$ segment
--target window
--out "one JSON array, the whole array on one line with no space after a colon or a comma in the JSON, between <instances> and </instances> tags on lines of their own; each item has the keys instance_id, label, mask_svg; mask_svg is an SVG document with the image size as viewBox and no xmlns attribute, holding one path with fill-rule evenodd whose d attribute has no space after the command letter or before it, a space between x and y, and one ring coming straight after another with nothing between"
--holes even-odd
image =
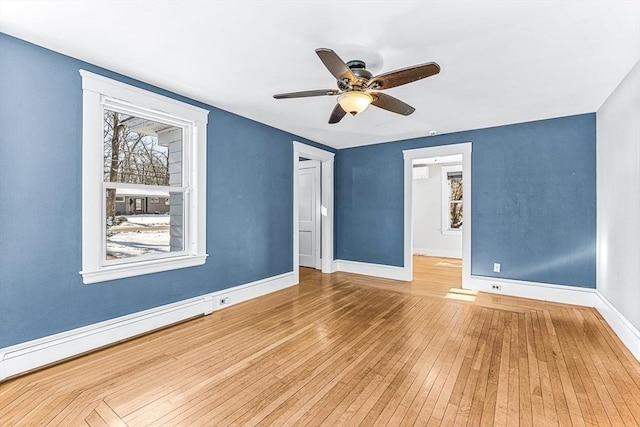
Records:
<instances>
[{"instance_id":1,"label":"window","mask_svg":"<svg viewBox=\"0 0 640 427\"><path fill-rule=\"evenodd\" d=\"M206 258L205 226L206 210L206 128L208 111L81 70L83 89L83 267L81 273L85 284L204 264Z\"/></svg>"},{"instance_id":2,"label":"window","mask_svg":"<svg viewBox=\"0 0 640 427\"><path fill-rule=\"evenodd\" d=\"M442 217L443 222L442 229L442 234L456 234L462 232L463 222L463 184L462 165L456 165L454 166L444 166L441 168L442 172L442 188L443 200L442 204L443 208Z\"/></svg>"}]
</instances>

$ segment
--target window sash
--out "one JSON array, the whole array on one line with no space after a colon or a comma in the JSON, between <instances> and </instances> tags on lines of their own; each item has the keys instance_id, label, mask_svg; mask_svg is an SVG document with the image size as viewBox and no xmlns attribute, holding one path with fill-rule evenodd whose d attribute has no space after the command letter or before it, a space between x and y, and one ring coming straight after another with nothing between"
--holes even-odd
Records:
<instances>
[{"instance_id":1,"label":"window sash","mask_svg":"<svg viewBox=\"0 0 640 427\"><path fill-rule=\"evenodd\" d=\"M464 219L461 228L452 228L451 225L452 220L451 211L455 205L463 205L464 194L463 192L461 200L452 200L451 195L451 178L458 178L463 179L462 165L454 165L450 166L441 166L441 188L442 193L441 216L441 233L451 235L460 234L464 225Z\"/></svg>"},{"instance_id":2,"label":"window sash","mask_svg":"<svg viewBox=\"0 0 640 427\"><path fill-rule=\"evenodd\" d=\"M190 121L182 119L160 111L150 109L135 105L119 99L110 97L105 95L101 95L101 104L103 110L109 110L130 115L141 118L161 122L173 126L183 128L183 131L189 129L194 123Z\"/></svg>"},{"instance_id":3,"label":"window sash","mask_svg":"<svg viewBox=\"0 0 640 427\"><path fill-rule=\"evenodd\" d=\"M152 111L142 108L138 109L123 101L102 96L101 101L102 117L104 117L105 110L131 115L139 118L158 122L176 127L182 129L182 159L181 163L182 177L181 182L183 187L190 187L192 182L190 179L192 175L186 172L191 170L192 164L190 161L193 147L197 140L195 133L195 124L160 112ZM126 184L130 186L135 184Z\"/></svg>"},{"instance_id":4,"label":"window sash","mask_svg":"<svg viewBox=\"0 0 640 427\"><path fill-rule=\"evenodd\" d=\"M128 264L152 260L182 257L189 254L190 236L190 228L188 206L190 206L190 190L186 187L178 187L120 183L108 182L103 182L102 193L102 207L101 205L103 231L102 233L101 256L101 266L108 266ZM183 249L180 251L172 251L165 253L150 254L111 260L107 259L107 242L106 229L105 225L107 220L106 209L106 201L107 189L112 188L133 194L137 191L153 190L174 193L179 193L183 194Z\"/></svg>"},{"instance_id":5,"label":"window sash","mask_svg":"<svg viewBox=\"0 0 640 427\"><path fill-rule=\"evenodd\" d=\"M83 282L87 284L201 265L206 262L206 167L208 110L179 101L120 82L83 70L79 70L82 77L83 100L82 165L82 271ZM170 187L171 193L182 188L185 200L184 219L190 229L184 231L183 254L165 258L140 260L133 256L128 262L116 265L104 265L104 251L99 242L106 241L105 225L106 201L104 174L104 108L181 127L183 131L183 147L182 182L180 187ZM112 188L121 184L108 182L108 187ZM128 187L133 184L123 184Z\"/></svg>"},{"instance_id":6,"label":"window sash","mask_svg":"<svg viewBox=\"0 0 640 427\"><path fill-rule=\"evenodd\" d=\"M103 173L102 184L102 201L101 212L103 229L106 223L106 194L107 188L113 188L134 193L138 190L153 190L183 194L183 247L182 251L141 255L137 256L118 259L107 259L107 244L106 227L102 232L100 263L101 267L133 264L153 260L176 258L191 254L189 249L192 245L191 236L189 227L190 207L189 192L190 194L188 167L189 169L189 156L192 141L189 122L163 113L132 105L121 100L104 96L101 97L102 117L106 110L129 115L139 118L167 124L182 129L182 158L181 167L182 175L181 180L182 186L165 186L105 181Z\"/></svg>"}]
</instances>

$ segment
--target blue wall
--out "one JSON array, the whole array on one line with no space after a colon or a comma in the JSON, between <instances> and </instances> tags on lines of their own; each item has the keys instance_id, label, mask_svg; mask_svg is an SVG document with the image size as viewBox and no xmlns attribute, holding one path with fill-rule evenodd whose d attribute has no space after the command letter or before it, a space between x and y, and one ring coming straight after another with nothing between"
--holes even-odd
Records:
<instances>
[{"instance_id":1,"label":"blue wall","mask_svg":"<svg viewBox=\"0 0 640 427\"><path fill-rule=\"evenodd\" d=\"M119 316L291 271L292 265L292 143L294 139L324 148L302 138L133 80L0 33L0 348ZM498 277L595 288L595 114L577 116L389 143L337 151L336 158L336 259L402 266L403 260L403 149L472 141L473 145L473 192L472 274L490 276L493 261L502 262L503 271ZM204 266L84 286L78 272L81 268L81 142L82 94L79 68L85 69L210 110L208 130L207 251L211 255Z\"/></svg>"},{"instance_id":2,"label":"blue wall","mask_svg":"<svg viewBox=\"0 0 640 427\"><path fill-rule=\"evenodd\" d=\"M595 156L595 113L478 130L340 150L336 156L336 259L399 266L403 266L403 163L402 150L472 141L472 206L471 269L474 275L595 288L596 195ZM502 272L498 274L492 271L494 261L502 263Z\"/></svg>"},{"instance_id":3,"label":"blue wall","mask_svg":"<svg viewBox=\"0 0 640 427\"><path fill-rule=\"evenodd\" d=\"M6 346L287 272L292 270L292 185L292 139L328 149L293 135L130 79L0 33L0 348ZM208 127L207 250L210 256L203 266L84 286L78 273L81 269L81 223L82 111L81 68L210 110Z\"/></svg>"}]
</instances>

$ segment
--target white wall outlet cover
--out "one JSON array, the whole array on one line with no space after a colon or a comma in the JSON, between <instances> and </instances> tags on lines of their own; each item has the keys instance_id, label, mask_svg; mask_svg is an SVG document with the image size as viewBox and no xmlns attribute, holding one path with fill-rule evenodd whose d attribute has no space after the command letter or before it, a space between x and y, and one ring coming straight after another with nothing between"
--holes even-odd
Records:
<instances>
[{"instance_id":1,"label":"white wall outlet cover","mask_svg":"<svg viewBox=\"0 0 640 427\"><path fill-rule=\"evenodd\" d=\"M501 264L499 263L494 263L493 266L493 272L499 273L501 270Z\"/></svg>"}]
</instances>

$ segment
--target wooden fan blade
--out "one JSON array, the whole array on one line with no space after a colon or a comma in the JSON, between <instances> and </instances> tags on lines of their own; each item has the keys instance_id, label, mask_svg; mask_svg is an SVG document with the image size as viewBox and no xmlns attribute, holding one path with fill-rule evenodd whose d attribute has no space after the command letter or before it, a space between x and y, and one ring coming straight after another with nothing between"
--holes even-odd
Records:
<instances>
[{"instance_id":1,"label":"wooden fan blade","mask_svg":"<svg viewBox=\"0 0 640 427\"><path fill-rule=\"evenodd\" d=\"M351 81L355 81L356 79L350 68L346 64L332 49L320 48L315 51L325 66L338 81L343 81L345 78Z\"/></svg>"},{"instance_id":2,"label":"wooden fan blade","mask_svg":"<svg viewBox=\"0 0 640 427\"><path fill-rule=\"evenodd\" d=\"M307 97L322 96L329 95L329 96L338 94L340 90L334 89L325 89L321 90L314 90L295 92L272 95L275 99L279 99L298 98Z\"/></svg>"},{"instance_id":3,"label":"wooden fan blade","mask_svg":"<svg viewBox=\"0 0 640 427\"><path fill-rule=\"evenodd\" d=\"M336 105L332 112L328 122L330 124L334 124L339 122L346 114L345 110L339 105L341 104L336 103Z\"/></svg>"},{"instance_id":4,"label":"wooden fan blade","mask_svg":"<svg viewBox=\"0 0 640 427\"><path fill-rule=\"evenodd\" d=\"M440 73L440 67L435 61L423 64L417 65L385 73L371 78L367 84L367 87L380 90L395 87L419 80Z\"/></svg>"},{"instance_id":5,"label":"wooden fan blade","mask_svg":"<svg viewBox=\"0 0 640 427\"><path fill-rule=\"evenodd\" d=\"M386 94L377 92L370 92L374 99L371 104L377 107L399 114L407 116L411 114L415 111L415 108L403 102L398 99Z\"/></svg>"}]
</instances>

